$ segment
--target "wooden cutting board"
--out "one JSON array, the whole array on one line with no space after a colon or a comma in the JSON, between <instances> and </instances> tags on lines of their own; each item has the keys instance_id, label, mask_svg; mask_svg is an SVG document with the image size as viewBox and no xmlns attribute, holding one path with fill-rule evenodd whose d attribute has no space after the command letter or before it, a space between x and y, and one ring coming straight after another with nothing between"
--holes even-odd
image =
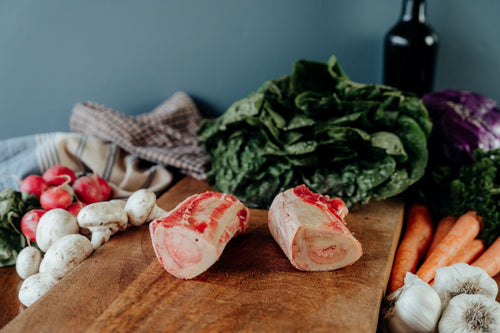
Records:
<instances>
[{"instance_id":1,"label":"wooden cutting board","mask_svg":"<svg viewBox=\"0 0 500 333\"><path fill-rule=\"evenodd\" d=\"M191 280L179 280L167 273L155 258L147 225L128 230L116 235L94 253L35 304L25 310L2 329L2 332L196 332L232 332L241 331L270 332L315 331L350 332L376 332L379 310L388 279L397 243L402 229L404 205L400 198L353 207L346 220L350 229L363 245L364 254L354 265L336 271L324 272L302 272L293 268L269 233L267 225L267 211L251 209L251 225L246 233L230 241L218 262L203 274ZM158 205L169 211L189 195L211 189L206 183L189 178L184 178L158 199Z\"/></svg>"}]
</instances>

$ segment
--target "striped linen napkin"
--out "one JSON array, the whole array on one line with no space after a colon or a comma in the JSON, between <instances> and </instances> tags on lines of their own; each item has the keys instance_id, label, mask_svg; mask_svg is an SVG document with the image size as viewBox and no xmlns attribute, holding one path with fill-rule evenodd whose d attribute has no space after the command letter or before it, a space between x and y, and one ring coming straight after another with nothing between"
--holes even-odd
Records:
<instances>
[{"instance_id":1,"label":"striped linen napkin","mask_svg":"<svg viewBox=\"0 0 500 333\"><path fill-rule=\"evenodd\" d=\"M79 175L94 172L108 181L113 190L113 198L126 197L138 189L147 188L159 194L169 186L173 178L172 173L164 167L151 163L146 163L141 159L125 151L113 143L105 143L99 139L77 133L59 132L47 133L25 136L0 141L0 192L8 187L18 190L20 180L31 174L41 174L50 167L60 163L74 170Z\"/></svg>"}]
</instances>

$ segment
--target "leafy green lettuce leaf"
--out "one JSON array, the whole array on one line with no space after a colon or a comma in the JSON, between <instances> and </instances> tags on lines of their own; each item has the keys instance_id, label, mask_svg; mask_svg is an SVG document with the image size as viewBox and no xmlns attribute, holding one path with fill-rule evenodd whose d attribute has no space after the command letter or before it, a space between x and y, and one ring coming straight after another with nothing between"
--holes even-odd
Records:
<instances>
[{"instance_id":1,"label":"leafy green lettuce leaf","mask_svg":"<svg viewBox=\"0 0 500 333\"><path fill-rule=\"evenodd\" d=\"M250 207L267 208L278 193L295 186L305 184L317 192L341 198L350 206L356 203L365 203L373 199L380 200L399 194L420 179L424 173L428 158L427 142L431 129L431 123L427 111L419 98L387 86L357 83L350 80L336 59L334 55L326 62L300 60L294 63L291 75L267 81L256 91L236 102L220 117L204 121L198 133L198 137L211 157L211 164L207 174L208 182L218 191L233 194Z\"/></svg>"}]
</instances>

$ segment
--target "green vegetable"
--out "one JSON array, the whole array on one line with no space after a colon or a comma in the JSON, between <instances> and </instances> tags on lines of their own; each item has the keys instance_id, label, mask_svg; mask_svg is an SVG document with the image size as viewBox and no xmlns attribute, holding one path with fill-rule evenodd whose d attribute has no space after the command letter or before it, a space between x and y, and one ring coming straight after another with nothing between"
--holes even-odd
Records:
<instances>
[{"instance_id":1,"label":"green vegetable","mask_svg":"<svg viewBox=\"0 0 500 333\"><path fill-rule=\"evenodd\" d=\"M422 187L423 196L436 218L447 215L459 216L471 210L476 211L478 215L482 217L483 227L478 237L485 240L486 244L490 244L500 236L500 149L496 149L485 152L480 149L475 149L472 155L472 163L463 165L459 167L444 165L435 167Z\"/></svg>"},{"instance_id":2,"label":"green vegetable","mask_svg":"<svg viewBox=\"0 0 500 333\"><path fill-rule=\"evenodd\" d=\"M348 78L333 55L328 62L300 60L294 63L292 74L265 82L259 89L243 99L236 102L221 116L215 119L205 120L198 133L200 140L211 157L211 166L207 174L208 182L218 191L233 194L250 207L267 208L277 193L304 183L316 192L342 198L349 207L355 203L366 203L372 198L379 200L399 194L422 177L428 160L427 140L431 130L431 123L424 105L419 98L387 86L355 83Z\"/></svg>"},{"instance_id":3,"label":"green vegetable","mask_svg":"<svg viewBox=\"0 0 500 333\"><path fill-rule=\"evenodd\" d=\"M0 267L14 265L19 251L26 246L26 239L20 229L20 221L25 213L32 209L39 208L39 202L37 197L32 194L25 192L19 192L9 188L7 188L0 193Z\"/></svg>"}]
</instances>

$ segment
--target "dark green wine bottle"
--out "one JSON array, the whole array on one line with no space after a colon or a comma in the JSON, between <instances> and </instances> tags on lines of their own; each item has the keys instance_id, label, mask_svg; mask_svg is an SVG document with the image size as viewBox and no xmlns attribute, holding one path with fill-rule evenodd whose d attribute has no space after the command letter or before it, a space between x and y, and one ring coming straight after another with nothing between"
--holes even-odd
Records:
<instances>
[{"instance_id":1,"label":"dark green wine bottle","mask_svg":"<svg viewBox=\"0 0 500 333\"><path fill-rule=\"evenodd\" d=\"M426 21L426 2L423 0L404 0L402 14L398 23L388 31L385 37L384 52L384 74L383 78L384 84L392 86L404 91L410 91L420 95L433 91L436 61L438 48L438 38L436 34Z\"/></svg>"}]
</instances>

